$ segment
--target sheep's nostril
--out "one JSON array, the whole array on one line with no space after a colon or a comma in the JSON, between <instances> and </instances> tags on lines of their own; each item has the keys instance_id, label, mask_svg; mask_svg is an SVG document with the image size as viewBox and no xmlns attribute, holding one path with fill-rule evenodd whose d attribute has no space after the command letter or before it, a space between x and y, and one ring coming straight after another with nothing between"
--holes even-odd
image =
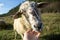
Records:
<instances>
[{"instance_id":1,"label":"sheep's nostril","mask_svg":"<svg viewBox=\"0 0 60 40\"><path fill-rule=\"evenodd\" d=\"M39 33L42 29L42 23L40 23L36 25L32 25L35 27L32 28L36 31L39 31Z\"/></svg>"},{"instance_id":2,"label":"sheep's nostril","mask_svg":"<svg viewBox=\"0 0 60 40\"><path fill-rule=\"evenodd\" d=\"M38 25L38 29L39 31L42 27L42 23L40 23L39 27Z\"/></svg>"},{"instance_id":3,"label":"sheep's nostril","mask_svg":"<svg viewBox=\"0 0 60 40\"><path fill-rule=\"evenodd\" d=\"M36 28L37 28L35 24L34 26Z\"/></svg>"},{"instance_id":4,"label":"sheep's nostril","mask_svg":"<svg viewBox=\"0 0 60 40\"><path fill-rule=\"evenodd\" d=\"M37 24L39 25L34 25L35 28L41 29L42 25L42 23Z\"/></svg>"}]
</instances>

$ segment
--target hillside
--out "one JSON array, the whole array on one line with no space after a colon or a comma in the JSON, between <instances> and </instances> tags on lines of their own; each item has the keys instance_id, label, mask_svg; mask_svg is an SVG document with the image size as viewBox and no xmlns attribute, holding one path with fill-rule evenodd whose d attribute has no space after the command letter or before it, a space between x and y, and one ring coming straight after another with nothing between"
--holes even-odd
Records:
<instances>
[{"instance_id":1,"label":"hillside","mask_svg":"<svg viewBox=\"0 0 60 40\"><path fill-rule=\"evenodd\" d=\"M55 13L59 12L60 14L60 1L58 2L51 2L47 7L43 8L41 12L45 12L43 13L47 12L50 13L54 12ZM12 15L13 15L18 11L20 4L19 5L10 10L9 11L8 13L1 15L0 16L1 17Z\"/></svg>"},{"instance_id":2,"label":"hillside","mask_svg":"<svg viewBox=\"0 0 60 40\"><path fill-rule=\"evenodd\" d=\"M0 15L0 17L9 16L14 14L18 11L20 4L19 5L10 10L8 11L10 12Z\"/></svg>"}]
</instances>

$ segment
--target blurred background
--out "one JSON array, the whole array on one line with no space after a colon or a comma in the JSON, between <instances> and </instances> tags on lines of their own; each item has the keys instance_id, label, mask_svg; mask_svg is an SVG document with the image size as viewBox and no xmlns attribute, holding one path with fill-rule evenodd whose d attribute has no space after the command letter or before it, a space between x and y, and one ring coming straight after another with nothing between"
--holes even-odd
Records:
<instances>
[{"instance_id":1,"label":"blurred background","mask_svg":"<svg viewBox=\"0 0 60 40\"><path fill-rule=\"evenodd\" d=\"M40 40L60 40L60 0L29 0L29 1L42 2L48 2L50 4L46 7L41 9L42 14L41 14L43 25L44 26L43 29L42 34L41 32ZM22 3L27 0L0 0L0 40L14 40L14 35L15 37L13 29L13 15L18 11L19 7L21 4ZM21 39L20 35L18 35L16 40L21 40Z\"/></svg>"}]
</instances>

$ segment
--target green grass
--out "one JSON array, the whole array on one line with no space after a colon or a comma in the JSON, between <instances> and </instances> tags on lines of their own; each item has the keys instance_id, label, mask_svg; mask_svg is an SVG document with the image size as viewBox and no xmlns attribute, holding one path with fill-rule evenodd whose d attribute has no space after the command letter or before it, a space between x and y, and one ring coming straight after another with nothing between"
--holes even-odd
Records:
<instances>
[{"instance_id":1,"label":"green grass","mask_svg":"<svg viewBox=\"0 0 60 40\"><path fill-rule=\"evenodd\" d=\"M15 38L14 31L12 30L3 30L1 31L0 32L0 40L15 40ZM18 34L17 39L17 40L21 40L21 38Z\"/></svg>"},{"instance_id":2,"label":"green grass","mask_svg":"<svg viewBox=\"0 0 60 40\"><path fill-rule=\"evenodd\" d=\"M14 39L14 34L12 30L3 30L1 31L0 32L0 40L10 40Z\"/></svg>"},{"instance_id":3,"label":"green grass","mask_svg":"<svg viewBox=\"0 0 60 40\"><path fill-rule=\"evenodd\" d=\"M42 14L41 18L42 16L43 27L44 25L43 30L41 35L41 39L44 40L56 40L60 39L59 36L60 38L60 13L44 13L46 14Z\"/></svg>"},{"instance_id":4,"label":"green grass","mask_svg":"<svg viewBox=\"0 0 60 40\"><path fill-rule=\"evenodd\" d=\"M58 13L45 13L41 15L43 24L43 30L40 36L40 40L60 40L60 14ZM15 36L13 31L11 30L1 30L0 33L0 40L14 40L14 36ZM21 37L19 36L17 36L17 40L21 40ZM8 23L9 21L8 16L7 19L5 18L6 21L8 18Z\"/></svg>"},{"instance_id":5,"label":"green grass","mask_svg":"<svg viewBox=\"0 0 60 40\"><path fill-rule=\"evenodd\" d=\"M47 13L49 14L46 13L44 14L42 14L42 20L44 25L43 29L44 27L43 31L46 33L54 33L52 32L57 33L59 32L60 34L60 26L59 28L60 24L60 14L59 13L55 14L56 13Z\"/></svg>"}]
</instances>

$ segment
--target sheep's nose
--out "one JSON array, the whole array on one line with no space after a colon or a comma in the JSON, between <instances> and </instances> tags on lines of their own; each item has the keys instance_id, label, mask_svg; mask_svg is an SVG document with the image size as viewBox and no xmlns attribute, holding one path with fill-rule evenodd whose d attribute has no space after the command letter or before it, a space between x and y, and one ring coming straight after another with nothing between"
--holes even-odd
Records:
<instances>
[{"instance_id":1,"label":"sheep's nose","mask_svg":"<svg viewBox=\"0 0 60 40\"><path fill-rule=\"evenodd\" d=\"M35 24L34 27L35 27L37 31L41 31L42 27L42 23L40 23L36 26Z\"/></svg>"},{"instance_id":2,"label":"sheep's nose","mask_svg":"<svg viewBox=\"0 0 60 40\"><path fill-rule=\"evenodd\" d=\"M41 22L38 26L38 30L40 30L42 28L42 24Z\"/></svg>"}]
</instances>

